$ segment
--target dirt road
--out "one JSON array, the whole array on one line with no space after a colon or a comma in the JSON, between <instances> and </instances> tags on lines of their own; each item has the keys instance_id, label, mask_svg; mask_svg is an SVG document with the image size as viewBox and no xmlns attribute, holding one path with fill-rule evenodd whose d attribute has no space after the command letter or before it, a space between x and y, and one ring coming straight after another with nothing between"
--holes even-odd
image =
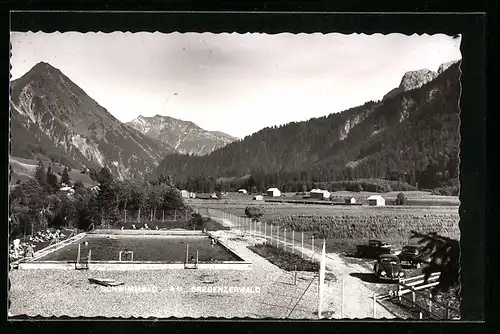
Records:
<instances>
[{"instance_id":1,"label":"dirt road","mask_svg":"<svg viewBox=\"0 0 500 334\"><path fill-rule=\"evenodd\" d=\"M374 295L391 290L386 284L377 284L369 281L372 273L368 265L353 263L334 253L328 253L326 257L326 267L327 271L335 276L336 280L327 284L325 300L331 301L326 308L334 311L333 318L396 318L395 314L388 310L378 301L374 301ZM303 253L305 258L313 259L319 262L321 255L318 251L314 252L309 248L303 248L299 245L286 242L286 249L294 249L297 254ZM264 237L258 233L252 235L245 233L246 237L250 237L254 243L260 243L265 241ZM233 225L229 220L218 220L223 224L229 227ZM221 235L225 233L243 233L240 231L231 230L231 231L222 232ZM283 247L283 239L279 238L278 246Z\"/></svg>"}]
</instances>

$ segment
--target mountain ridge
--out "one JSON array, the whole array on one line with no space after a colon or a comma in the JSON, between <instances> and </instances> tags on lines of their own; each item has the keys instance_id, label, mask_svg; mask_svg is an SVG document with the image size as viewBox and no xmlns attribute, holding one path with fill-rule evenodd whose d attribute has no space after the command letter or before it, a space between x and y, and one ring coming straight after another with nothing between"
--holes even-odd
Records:
<instances>
[{"instance_id":1,"label":"mountain ridge","mask_svg":"<svg viewBox=\"0 0 500 334\"><path fill-rule=\"evenodd\" d=\"M418 88L407 86L408 90L394 95L379 102L372 101L345 111L301 122L293 122L279 127L265 128L240 141L234 142L203 157L191 157L180 154L168 154L157 168L155 174L172 174L180 184L190 178L209 175L215 178L240 176L250 174L268 186L279 186L283 180L313 180L320 181L356 178L389 177L393 172L402 173L423 186L434 187L456 176L459 140L459 122L460 72L460 60L442 70L434 79L421 83L414 83ZM432 168L441 173L438 177ZM433 180L423 174L433 175Z\"/></svg>"},{"instance_id":2,"label":"mountain ridge","mask_svg":"<svg viewBox=\"0 0 500 334\"><path fill-rule=\"evenodd\" d=\"M155 168L164 154L174 151L169 145L152 139L133 129L126 127L58 69L45 62L40 62L18 79L11 81L10 111L11 115L11 155L28 158L35 156L63 160L64 163L77 168L84 166L97 168L106 166L120 178L139 176Z\"/></svg>"},{"instance_id":3,"label":"mountain ridge","mask_svg":"<svg viewBox=\"0 0 500 334\"><path fill-rule=\"evenodd\" d=\"M129 127L133 128L150 137L163 142L172 147L180 153L194 155L205 155L238 139L220 131L208 131L202 128L193 122L177 119L170 116L156 115L149 117L140 115L130 122L124 123Z\"/></svg>"}]
</instances>

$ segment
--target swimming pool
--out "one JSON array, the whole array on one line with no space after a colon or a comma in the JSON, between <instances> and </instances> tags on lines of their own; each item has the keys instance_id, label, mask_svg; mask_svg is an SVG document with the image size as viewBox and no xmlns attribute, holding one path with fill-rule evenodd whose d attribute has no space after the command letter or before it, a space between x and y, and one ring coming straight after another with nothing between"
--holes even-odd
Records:
<instances>
[{"instance_id":1,"label":"swimming pool","mask_svg":"<svg viewBox=\"0 0 500 334\"><path fill-rule=\"evenodd\" d=\"M251 269L251 262L247 261L237 254L220 240L214 243L209 234L198 231L187 231L183 232L175 231L110 231L102 230L93 233L83 234L73 242L64 244L49 251L19 263L19 269L76 269L83 264L86 269L108 270L149 269L174 269L178 268L207 269ZM125 252L133 253L133 257L126 256Z\"/></svg>"}]
</instances>

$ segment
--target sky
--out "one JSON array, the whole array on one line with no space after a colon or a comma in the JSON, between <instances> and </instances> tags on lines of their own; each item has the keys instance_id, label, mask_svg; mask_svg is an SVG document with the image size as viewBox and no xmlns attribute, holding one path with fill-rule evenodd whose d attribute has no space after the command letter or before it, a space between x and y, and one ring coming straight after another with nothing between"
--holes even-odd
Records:
<instances>
[{"instance_id":1,"label":"sky","mask_svg":"<svg viewBox=\"0 0 500 334\"><path fill-rule=\"evenodd\" d=\"M381 100L386 93L398 86L405 72L425 68L436 71L441 63L461 59L460 39L442 34L431 35L377 34L295 34L283 33L274 35L258 33L237 34L187 33L83 33L73 32L55 33L11 32L11 75L13 80L23 75L39 62L44 61L59 69L90 96L122 122L130 121L140 115L146 116L163 115L190 121L209 131L222 131L241 139L265 127L324 116L351 108L372 100Z\"/></svg>"}]
</instances>

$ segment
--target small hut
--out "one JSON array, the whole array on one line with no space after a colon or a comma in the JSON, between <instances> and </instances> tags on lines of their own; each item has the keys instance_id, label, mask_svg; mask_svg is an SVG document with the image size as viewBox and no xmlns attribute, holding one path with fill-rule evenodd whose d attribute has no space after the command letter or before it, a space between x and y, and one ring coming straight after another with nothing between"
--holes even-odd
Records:
<instances>
[{"instance_id":1,"label":"small hut","mask_svg":"<svg viewBox=\"0 0 500 334\"><path fill-rule=\"evenodd\" d=\"M281 191L279 189L275 188L269 188L267 191L267 196L270 197L280 197L281 195Z\"/></svg>"},{"instance_id":2,"label":"small hut","mask_svg":"<svg viewBox=\"0 0 500 334\"><path fill-rule=\"evenodd\" d=\"M181 197L185 198L189 198L189 192L186 190L181 190Z\"/></svg>"},{"instance_id":3,"label":"small hut","mask_svg":"<svg viewBox=\"0 0 500 334\"><path fill-rule=\"evenodd\" d=\"M253 200L260 201L264 200L263 199L263 196L261 195L257 195L253 197Z\"/></svg>"},{"instance_id":4,"label":"small hut","mask_svg":"<svg viewBox=\"0 0 500 334\"><path fill-rule=\"evenodd\" d=\"M239 188L238 193L243 194L247 194L247 190L245 189L240 189Z\"/></svg>"},{"instance_id":5,"label":"small hut","mask_svg":"<svg viewBox=\"0 0 500 334\"><path fill-rule=\"evenodd\" d=\"M189 198L194 198L192 199L196 198L196 193L192 192L189 193Z\"/></svg>"},{"instance_id":6,"label":"small hut","mask_svg":"<svg viewBox=\"0 0 500 334\"><path fill-rule=\"evenodd\" d=\"M345 203L348 204L356 204L356 199L353 197L347 197L349 198L345 198Z\"/></svg>"},{"instance_id":7,"label":"small hut","mask_svg":"<svg viewBox=\"0 0 500 334\"><path fill-rule=\"evenodd\" d=\"M378 195L373 195L369 197L368 198L368 202L370 206L385 206L385 200L382 196Z\"/></svg>"}]
</instances>

